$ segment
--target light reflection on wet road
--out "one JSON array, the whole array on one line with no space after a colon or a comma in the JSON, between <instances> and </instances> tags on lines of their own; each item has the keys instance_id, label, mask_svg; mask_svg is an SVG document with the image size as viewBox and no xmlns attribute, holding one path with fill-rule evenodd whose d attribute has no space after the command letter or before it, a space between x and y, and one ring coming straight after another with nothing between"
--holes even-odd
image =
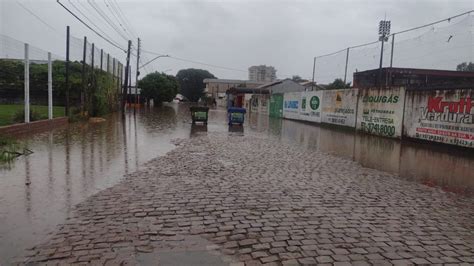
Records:
<instances>
[{"instance_id":1,"label":"light reflection on wet road","mask_svg":"<svg viewBox=\"0 0 474 266\"><path fill-rule=\"evenodd\" d=\"M114 114L108 117L106 122L94 124L86 123L76 123L62 128L21 139L35 154L17 159L13 164L0 166L0 264L7 263L13 257L21 255L24 249L47 238L47 233L53 230L57 224L63 222L75 205L94 193L117 183L125 174L136 171L147 161L157 156L163 155L174 147L170 141L176 138L187 138L204 131L216 132L239 131L239 128L228 128L225 122L226 114L224 110L211 110L209 126L191 126L188 105L169 104L165 106L142 110L135 116L131 112L123 122L119 114ZM468 194L474 192L474 155L441 147L409 143L372 136L355 134L354 131L336 129L287 120L275 119L250 113L243 130L243 134L252 134L259 133L278 138L282 141L294 143L303 149L315 149L353 159L365 166L399 174L403 178L409 179L463 194ZM305 161L312 158L300 158Z\"/></svg>"}]
</instances>

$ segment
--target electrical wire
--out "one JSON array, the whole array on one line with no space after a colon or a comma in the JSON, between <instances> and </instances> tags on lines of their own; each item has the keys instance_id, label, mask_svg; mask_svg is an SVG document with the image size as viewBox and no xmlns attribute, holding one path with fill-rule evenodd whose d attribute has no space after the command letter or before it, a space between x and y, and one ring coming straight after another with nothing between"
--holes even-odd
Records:
<instances>
[{"instance_id":1,"label":"electrical wire","mask_svg":"<svg viewBox=\"0 0 474 266\"><path fill-rule=\"evenodd\" d=\"M110 3L114 3L118 12L120 18L121 16L121 18L126 26L132 34L134 37L138 37L138 35L137 33L131 25L131 24L120 7L116 0L110 1L112 0L109 0Z\"/></svg>"},{"instance_id":2,"label":"electrical wire","mask_svg":"<svg viewBox=\"0 0 474 266\"><path fill-rule=\"evenodd\" d=\"M105 36L110 39L113 39L98 26L77 7L71 0L68 0L68 1L75 10L77 11L95 27L96 27L98 31L99 31ZM79 3L82 1L78 1ZM93 14L92 12L91 14Z\"/></svg>"},{"instance_id":3,"label":"electrical wire","mask_svg":"<svg viewBox=\"0 0 474 266\"><path fill-rule=\"evenodd\" d=\"M130 40L125 36L124 36L120 29L118 29L116 25L111 20L102 10L96 3L90 0L87 0L87 2L102 18L120 37L127 41Z\"/></svg>"},{"instance_id":4,"label":"electrical wire","mask_svg":"<svg viewBox=\"0 0 474 266\"><path fill-rule=\"evenodd\" d=\"M102 0L104 1L104 3L109 11L115 19L118 24L127 35L128 38L129 36L129 39L134 39L127 30L122 24L116 13L116 11L112 10L113 8L108 4L106 0Z\"/></svg>"},{"instance_id":5,"label":"electrical wire","mask_svg":"<svg viewBox=\"0 0 474 266\"><path fill-rule=\"evenodd\" d=\"M452 19L466 15L467 15L474 12L474 10L469 10L471 11L464 12L448 18L440 20L434 22L419 26L411 28L397 32L391 34L386 37L388 37L399 34L404 33L431 26L444 22L450 22ZM334 52L314 57L316 58L320 58L333 55L344 51L349 48L349 49L362 47L377 43L378 41L375 41L371 42L359 45L351 46L347 48Z\"/></svg>"},{"instance_id":6,"label":"electrical wire","mask_svg":"<svg viewBox=\"0 0 474 266\"><path fill-rule=\"evenodd\" d=\"M116 44L112 41L105 37L90 26L86 23L73 12L61 3L60 0L57 0L57 3L61 5L61 6L78 20L89 29L92 31L101 38L113 46L125 52L126 52L126 50L118 45Z\"/></svg>"},{"instance_id":7,"label":"electrical wire","mask_svg":"<svg viewBox=\"0 0 474 266\"><path fill-rule=\"evenodd\" d=\"M62 36L64 36L64 34L60 32L52 26L46 22L33 12L21 3L18 1L15 2L22 7L25 10L41 22L49 28L55 32L61 35Z\"/></svg>"}]
</instances>

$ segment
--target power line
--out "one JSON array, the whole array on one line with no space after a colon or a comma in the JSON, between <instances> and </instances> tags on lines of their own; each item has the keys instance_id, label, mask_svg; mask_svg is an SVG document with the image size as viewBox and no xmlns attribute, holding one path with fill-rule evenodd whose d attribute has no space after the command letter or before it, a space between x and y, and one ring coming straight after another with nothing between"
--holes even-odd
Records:
<instances>
[{"instance_id":1,"label":"power line","mask_svg":"<svg viewBox=\"0 0 474 266\"><path fill-rule=\"evenodd\" d=\"M117 12L115 10L111 10L113 9L112 5L108 4L106 0L104 0L104 3L109 11L118 23L119 25L122 29L127 35L130 39L134 39L133 38L127 30L122 24L122 23L118 17Z\"/></svg>"},{"instance_id":2,"label":"power line","mask_svg":"<svg viewBox=\"0 0 474 266\"><path fill-rule=\"evenodd\" d=\"M32 15L41 22L45 25L51 29L55 32L61 35L62 36L64 36L64 34L62 34L56 29L42 19L29 9L21 3L18 1L15 2L22 7L25 10Z\"/></svg>"},{"instance_id":3,"label":"power line","mask_svg":"<svg viewBox=\"0 0 474 266\"><path fill-rule=\"evenodd\" d=\"M76 11L77 11L85 18L94 26L105 36L110 39L112 39L107 33L98 26L77 7L71 0L68 0L68 1ZM78 3L81 3L81 1L78 1ZM113 42L117 43L116 41ZM92 12L91 14L93 14Z\"/></svg>"},{"instance_id":4,"label":"power line","mask_svg":"<svg viewBox=\"0 0 474 266\"><path fill-rule=\"evenodd\" d=\"M126 52L126 50L117 45L113 42L101 34L91 27L80 18L74 13L65 6L58 0L57 1L57 3L61 5L61 6L78 20L89 29L92 31L104 40L113 46L125 52Z\"/></svg>"},{"instance_id":5,"label":"power line","mask_svg":"<svg viewBox=\"0 0 474 266\"><path fill-rule=\"evenodd\" d=\"M134 36L135 37L139 36L138 35L125 15L116 0L110 1L112 0L109 0L110 3L114 3L116 7L119 12L118 13L121 17L124 23Z\"/></svg>"},{"instance_id":6,"label":"power line","mask_svg":"<svg viewBox=\"0 0 474 266\"><path fill-rule=\"evenodd\" d=\"M100 8L96 3L90 0L87 0L87 2L90 6L94 7L93 8L102 18L117 34L125 40L127 41L128 39L127 37L123 35L120 29L118 29L116 25L111 20Z\"/></svg>"},{"instance_id":7,"label":"power line","mask_svg":"<svg viewBox=\"0 0 474 266\"><path fill-rule=\"evenodd\" d=\"M447 18L430 23L415 27L404 30L390 34L388 37L390 36L408 32L427 27L431 26L444 22L450 22L452 19L466 15L467 15L474 12L474 10L469 10L471 11L464 12ZM370 45L373 44L380 42L378 41L375 41L371 42L359 45L347 47L350 49L357 48ZM346 50L347 48L334 52L318 56L315 58L319 58L333 55L341 52Z\"/></svg>"}]
</instances>

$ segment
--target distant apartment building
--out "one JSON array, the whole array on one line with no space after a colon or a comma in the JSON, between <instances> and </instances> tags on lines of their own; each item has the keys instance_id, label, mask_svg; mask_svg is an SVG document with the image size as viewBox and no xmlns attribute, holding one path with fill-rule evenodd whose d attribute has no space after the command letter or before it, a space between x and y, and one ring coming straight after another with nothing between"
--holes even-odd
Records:
<instances>
[{"instance_id":1,"label":"distant apartment building","mask_svg":"<svg viewBox=\"0 0 474 266\"><path fill-rule=\"evenodd\" d=\"M261 65L257 66L253 66L249 67L249 79L250 81L259 82L272 82L276 80L276 69L272 66Z\"/></svg>"}]
</instances>

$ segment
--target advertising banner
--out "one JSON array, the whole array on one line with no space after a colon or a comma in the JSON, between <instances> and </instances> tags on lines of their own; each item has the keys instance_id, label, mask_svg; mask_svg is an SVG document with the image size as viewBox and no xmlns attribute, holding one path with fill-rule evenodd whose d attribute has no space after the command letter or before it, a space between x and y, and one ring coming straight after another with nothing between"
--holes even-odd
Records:
<instances>
[{"instance_id":1,"label":"advertising banner","mask_svg":"<svg viewBox=\"0 0 474 266\"><path fill-rule=\"evenodd\" d=\"M321 123L321 117L322 95L322 91L310 91L308 92L301 92L301 106L299 112L299 119L306 121L316 122Z\"/></svg>"},{"instance_id":2,"label":"advertising banner","mask_svg":"<svg viewBox=\"0 0 474 266\"><path fill-rule=\"evenodd\" d=\"M355 127L356 125L356 110L358 95L358 89L344 89L340 90L329 90L323 91L322 112L322 117L321 121L324 123L340 125L342 126Z\"/></svg>"},{"instance_id":3,"label":"advertising banner","mask_svg":"<svg viewBox=\"0 0 474 266\"><path fill-rule=\"evenodd\" d=\"M364 132L371 134L395 138L401 138L402 135L403 111L405 95L405 88L399 88L383 89L375 88L373 89L366 89L360 90L357 117L357 129Z\"/></svg>"},{"instance_id":4,"label":"advertising banner","mask_svg":"<svg viewBox=\"0 0 474 266\"><path fill-rule=\"evenodd\" d=\"M299 119L299 112L300 104L301 92L293 92L289 93L284 93L283 106L283 116L284 118L293 119Z\"/></svg>"},{"instance_id":5,"label":"advertising banner","mask_svg":"<svg viewBox=\"0 0 474 266\"><path fill-rule=\"evenodd\" d=\"M461 146L465 147L474 148L474 89L457 89L455 90L433 90L407 91L404 119L404 135L413 138Z\"/></svg>"}]
</instances>

